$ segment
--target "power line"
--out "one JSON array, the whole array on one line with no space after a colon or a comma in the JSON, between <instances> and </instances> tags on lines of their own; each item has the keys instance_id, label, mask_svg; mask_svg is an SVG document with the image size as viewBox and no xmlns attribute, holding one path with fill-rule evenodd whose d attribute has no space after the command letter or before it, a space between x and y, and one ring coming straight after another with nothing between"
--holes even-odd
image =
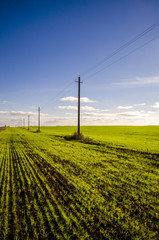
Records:
<instances>
[{"instance_id":1,"label":"power line","mask_svg":"<svg viewBox=\"0 0 159 240\"><path fill-rule=\"evenodd\" d=\"M84 80L86 80L96 75L106 69L110 67L116 63L120 61L133 53L140 49L144 47L153 41L159 38L159 35L157 36L152 39L148 41L142 45L134 49L125 55L119 58L113 62L103 68L99 70L93 74L89 76L88 77L83 79ZM52 99L48 105L50 105L51 102L56 100L58 96L59 96L74 83L74 81L70 83L62 90ZM46 110L46 107L45 108Z\"/></svg>"},{"instance_id":2,"label":"power line","mask_svg":"<svg viewBox=\"0 0 159 240\"><path fill-rule=\"evenodd\" d=\"M48 103L42 106L41 109L45 109L44 108L46 109L52 102L54 102L57 98L58 97L62 94L64 93L62 92L65 92L74 82L75 81L72 82L67 85L59 92L52 98L48 101Z\"/></svg>"},{"instance_id":3,"label":"power line","mask_svg":"<svg viewBox=\"0 0 159 240\"><path fill-rule=\"evenodd\" d=\"M139 39L151 31L158 26L159 26L159 21L156 22L152 25L146 29L138 35L133 38L129 41L124 44L120 47L114 51L109 55L104 58L94 65L87 70L82 74L80 75L84 76L88 73L96 68L108 60L121 51L131 45Z\"/></svg>"},{"instance_id":4,"label":"power line","mask_svg":"<svg viewBox=\"0 0 159 240\"><path fill-rule=\"evenodd\" d=\"M84 80L86 80L92 77L93 76L94 76L106 69L118 62L130 55L136 51L144 47L150 43L158 38L159 38L159 34L157 37L155 37L152 39L148 41L142 45L136 48L125 55L116 60L103 68L99 70L93 74L88 77L83 79Z\"/></svg>"},{"instance_id":5,"label":"power line","mask_svg":"<svg viewBox=\"0 0 159 240\"><path fill-rule=\"evenodd\" d=\"M84 76L88 73L95 69L102 64L107 61L115 55L119 53L121 51L130 46L142 37L151 31L158 26L159 26L159 20L152 25L146 29L138 35L133 38L114 51L109 55L91 67L86 71L82 74L80 75ZM89 76L83 79L84 80L85 80L93 76L94 76L104 70L108 68L114 64L120 61L131 54L143 47L145 46L156 39L159 38L159 36L156 37L152 39L140 46L131 51L127 54L121 57L108 65L101 69ZM48 104L44 104L41 108L41 109L45 108L45 109L53 102L64 92L74 83L74 81L70 83L57 94L52 98L48 101Z\"/></svg>"}]
</instances>

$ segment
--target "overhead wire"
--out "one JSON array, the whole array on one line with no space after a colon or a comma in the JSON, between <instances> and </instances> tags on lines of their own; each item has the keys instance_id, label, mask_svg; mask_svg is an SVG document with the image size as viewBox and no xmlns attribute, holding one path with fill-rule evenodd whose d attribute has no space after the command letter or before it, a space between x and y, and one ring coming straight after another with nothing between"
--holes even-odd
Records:
<instances>
[{"instance_id":1,"label":"overhead wire","mask_svg":"<svg viewBox=\"0 0 159 240\"><path fill-rule=\"evenodd\" d=\"M142 32L133 38L129 41L124 44L120 47L114 51L109 55L104 58L94 65L81 74L81 76L85 76L85 75L99 66L110 59L115 55L118 54L118 53L131 45L145 35L151 31L158 26L159 26L159 21L156 22Z\"/></svg>"},{"instance_id":2,"label":"overhead wire","mask_svg":"<svg viewBox=\"0 0 159 240\"><path fill-rule=\"evenodd\" d=\"M130 55L140 49L144 47L150 43L158 38L159 38L159 35L157 36L152 39L148 41L142 45L134 49L125 55L116 60L103 68L94 73L86 78L83 79L83 81L88 79L96 75L106 69L118 62Z\"/></svg>"},{"instance_id":3,"label":"overhead wire","mask_svg":"<svg viewBox=\"0 0 159 240\"><path fill-rule=\"evenodd\" d=\"M114 51L109 55L104 58L94 65L81 74L82 77L86 75L101 65L126 48L130 46L145 35L151 31L158 26L159 26L159 21L156 22L142 32L130 40ZM83 78L83 80L86 80L96 75L106 69L118 62L120 61L131 54L147 45L151 42L159 38L159 36L158 36L148 41L142 45L136 48L125 55L119 58L113 62L104 67L96 72L87 77ZM72 82L67 85L58 93L52 98L49 100L48 104L44 104L41 108L42 109L47 108L50 104L51 103L56 101L58 97L70 87L74 82L73 80Z\"/></svg>"},{"instance_id":4,"label":"overhead wire","mask_svg":"<svg viewBox=\"0 0 159 240\"><path fill-rule=\"evenodd\" d=\"M50 103L54 102L57 98L58 97L62 94L64 93L62 92L65 92L69 87L73 85L74 81L72 81L72 82L68 84L59 92L52 98L48 101L48 103L41 106L42 111L45 107L46 110L47 108L50 104Z\"/></svg>"}]
</instances>

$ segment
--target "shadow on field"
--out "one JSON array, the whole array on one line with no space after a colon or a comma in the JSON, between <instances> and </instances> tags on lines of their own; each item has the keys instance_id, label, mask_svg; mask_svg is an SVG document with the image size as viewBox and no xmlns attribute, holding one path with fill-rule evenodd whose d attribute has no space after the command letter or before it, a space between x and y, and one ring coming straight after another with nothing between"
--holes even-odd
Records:
<instances>
[{"instance_id":1,"label":"shadow on field","mask_svg":"<svg viewBox=\"0 0 159 240\"><path fill-rule=\"evenodd\" d=\"M86 139L83 135L81 136L76 136L79 134L75 133L73 135L61 136L55 135L57 136L53 136L59 140L63 141L67 141L78 142L85 144L97 146L96 151L105 152L109 149L109 151L115 152L124 155L122 154L126 154L144 158L151 160L151 165L159 167L159 153L156 153L146 152L138 150L126 148L125 146L121 146L113 145L107 142L103 142L97 141L87 137Z\"/></svg>"},{"instance_id":2,"label":"shadow on field","mask_svg":"<svg viewBox=\"0 0 159 240\"><path fill-rule=\"evenodd\" d=\"M31 131L29 132L36 133L41 133L41 131L37 130L35 131Z\"/></svg>"}]
</instances>

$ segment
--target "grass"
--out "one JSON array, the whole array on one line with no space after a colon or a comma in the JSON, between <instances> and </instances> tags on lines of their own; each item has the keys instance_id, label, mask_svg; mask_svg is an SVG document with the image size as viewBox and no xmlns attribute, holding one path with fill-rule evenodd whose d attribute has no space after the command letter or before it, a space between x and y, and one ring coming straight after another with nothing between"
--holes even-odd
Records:
<instances>
[{"instance_id":1,"label":"grass","mask_svg":"<svg viewBox=\"0 0 159 240\"><path fill-rule=\"evenodd\" d=\"M159 152L158 148L159 144L159 127L82 127L81 131L86 138L76 142L73 137L70 142L65 138L77 129L73 127L42 127L40 133L36 133L36 128L32 127L30 131L18 128L8 128L0 133L0 239L7 239L113 239L159 239Z\"/></svg>"},{"instance_id":2,"label":"grass","mask_svg":"<svg viewBox=\"0 0 159 240\"><path fill-rule=\"evenodd\" d=\"M70 140L75 140L87 142L87 143L92 141L92 139L84 137L85 136L81 133L78 134L77 132L73 132L75 133L71 135L66 135L64 138L67 140L72 141Z\"/></svg>"}]
</instances>

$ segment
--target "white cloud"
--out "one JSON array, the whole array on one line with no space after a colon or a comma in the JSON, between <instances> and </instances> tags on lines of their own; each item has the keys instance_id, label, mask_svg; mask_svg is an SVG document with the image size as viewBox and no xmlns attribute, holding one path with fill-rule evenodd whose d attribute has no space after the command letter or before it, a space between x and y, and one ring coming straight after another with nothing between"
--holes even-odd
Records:
<instances>
[{"instance_id":1,"label":"white cloud","mask_svg":"<svg viewBox=\"0 0 159 240\"><path fill-rule=\"evenodd\" d=\"M82 116L96 117L109 117L112 116L110 117L115 116L115 113L108 113L100 112L102 113L96 112L86 112L82 113Z\"/></svg>"},{"instance_id":2,"label":"white cloud","mask_svg":"<svg viewBox=\"0 0 159 240\"><path fill-rule=\"evenodd\" d=\"M139 104L134 104L131 106L118 106L117 109L132 109L133 107L144 106L146 105L146 103L143 103Z\"/></svg>"},{"instance_id":3,"label":"white cloud","mask_svg":"<svg viewBox=\"0 0 159 240\"><path fill-rule=\"evenodd\" d=\"M76 110L79 108L77 106L73 106L69 105L70 106L58 106L59 109L63 109L72 110ZM83 110L90 111L94 111L95 109L95 108L88 106L81 106L80 109Z\"/></svg>"},{"instance_id":4,"label":"white cloud","mask_svg":"<svg viewBox=\"0 0 159 240\"><path fill-rule=\"evenodd\" d=\"M94 111L84 110L81 113L81 126L84 125L135 125L150 125L157 124L158 122L159 116L159 112L145 111L146 110L135 111L129 110L131 111L124 111L116 112L112 110L112 112L105 112L103 111L99 112L95 109ZM52 117L46 117L46 121L43 121L43 125L73 125L77 126L77 113L68 113L67 111L66 116L60 117L62 116Z\"/></svg>"},{"instance_id":5,"label":"white cloud","mask_svg":"<svg viewBox=\"0 0 159 240\"><path fill-rule=\"evenodd\" d=\"M81 112L81 125L154 125L159 123L158 118L159 120L159 112L157 111L151 112L153 111L132 111L108 112L99 112L86 110ZM65 125L63 126L70 125L77 125L77 113L66 113L66 116L47 116L41 117L41 126L48 126ZM2 115L1 115L0 121L0 125L5 125L15 126L16 124L20 124L20 122L22 118L26 118L26 126L27 124L27 120L26 115L15 115L15 110L13 115L6 114ZM37 121L37 116L35 112L34 114L36 115L31 115L31 125L37 126L38 122ZM23 114L24 112L18 112L20 111L16 112L19 114ZM30 112L25 112L27 114ZM1 113L2 114L2 110Z\"/></svg>"},{"instance_id":6,"label":"white cloud","mask_svg":"<svg viewBox=\"0 0 159 240\"><path fill-rule=\"evenodd\" d=\"M94 107L86 106L81 106L81 110L88 111L94 111L96 109Z\"/></svg>"},{"instance_id":7,"label":"white cloud","mask_svg":"<svg viewBox=\"0 0 159 240\"><path fill-rule=\"evenodd\" d=\"M159 102L157 102L151 107L154 108L159 108Z\"/></svg>"},{"instance_id":8,"label":"white cloud","mask_svg":"<svg viewBox=\"0 0 159 240\"><path fill-rule=\"evenodd\" d=\"M29 114L30 118L30 125L35 126L39 125L38 124L38 116L37 112L33 112L17 111L0 111L0 124L1 126L8 125L12 127L17 126L21 126L21 122L23 119L27 120L25 121L27 126L28 116ZM45 120L46 116L47 118L48 116L49 115L41 112L40 117L41 115L41 122Z\"/></svg>"},{"instance_id":9,"label":"white cloud","mask_svg":"<svg viewBox=\"0 0 159 240\"><path fill-rule=\"evenodd\" d=\"M94 111L98 113L98 112L101 113L109 112L111 110L109 109L100 109L94 108Z\"/></svg>"},{"instance_id":10,"label":"white cloud","mask_svg":"<svg viewBox=\"0 0 159 240\"><path fill-rule=\"evenodd\" d=\"M59 109L64 109L73 110L77 110L78 109L77 106L58 106Z\"/></svg>"},{"instance_id":11,"label":"white cloud","mask_svg":"<svg viewBox=\"0 0 159 240\"><path fill-rule=\"evenodd\" d=\"M70 96L68 97L64 97L59 100L63 101L74 102L77 102L78 99L76 97Z\"/></svg>"},{"instance_id":12,"label":"white cloud","mask_svg":"<svg viewBox=\"0 0 159 240\"><path fill-rule=\"evenodd\" d=\"M78 98L71 96L67 97L66 97L59 99L62 101L75 102L79 101L78 100ZM92 103L97 102L86 97L82 97L81 99L80 97L80 102L88 103Z\"/></svg>"},{"instance_id":13,"label":"white cloud","mask_svg":"<svg viewBox=\"0 0 159 240\"><path fill-rule=\"evenodd\" d=\"M147 112L143 111L145 112L141 111L128 111L130 112L125 112L117 113L118 116L126 117L137 118L144 118L148 116L149 116L150 112ZM152 111L151 113L153 113Z\"/></svg>"},{"instance_id":14,"label":"white cloud","mask_svg":"<svg viewBox=\"0 0 159 240\"><path fill-rule=\"evenodd\" d=\"M130 112L126 112L112 113L103 113L89 112L85 112L81 114L81 116L88 117L95 117L109 119L113 119L130 118L144 118L150 115L151 114L155 113L153 112L147 111L149 112L141 111L128 111Z\"/></svg>"},{"instance_id":15,"label":"white cloud","mask_svg":"<svg viewBox=\"0 0 159 240\"><path fill-rule=\"evenodd\" d=\"M159 76L153 76L151 77L137 77L133 80L131 81L127 81L116 83L114 83L114 85L125 86L141 85L146 85L159 84Z\"/></svg>"},{"instance_id":16,"label":"white cloud","mask_svg":"<svg viewBox=\"0 0 159 240\"><path fill-rule=\"evenodd\" d=\"M87 112L81 113L81 124L85 125L89 124L87 125L150 125L157 124L157 120L159 117L159 113L157 113L150 111L146 111L140 110L142 111L132 111L122 112L116 113L118 112L110 113L103 113L91 112Z\"/></svg>"},{"instance_id":17,"label":"white cloud","mask_svg":"<svg viewBox=\"0 0 159 240\"><path fill-rule=\"evenodd\" d=\"M159 84L159 76L155 76L151 77L143 77L145 78L137 77L135 80L137 81L132 82L132 84L136 82L138 84L157 84L155 83Z\"/></svg>"},{"instance_id":18,"label":"white cloud","mask_svg":"<svg viewBox=\"0 0 159 240\"><path fill-rule=\"evenodd\" d=\"M147 103L143 103L139 104L134 104L134 106L145 106L146 104Z\"/></svg>"},{"instance_id":19,"label":"white cloud","mask_svg":"<svg viewBox=\"0 0 159 240\"><path fill-rule=\"evenodd\" d=\"M24 116L29 116L27 115L33 116L37 116L37 112L31 112L17 111L0 111L0 115L9 115ZM41 116L47 116L48 114L41 113Z\"/></svg>"},{"instance_id":20,"label":"white cloud","mask_svg":"<svg viewBox=\"0 0 159 240\"><path fill-rule=\"evenodd\" d=\"M43 126L73 126L77 125L77 116L73 117L74 116L65 117L57 116L55 117L48 117L44 123L43 121Z\"/></svg>"},{"instance_id":21,"label":"white cloud","mask_svg":"<svg viewBox=\"0 0 159 240\"><path fill-rule=\"evenodd\" d=\"M2 103L1 104L5 105L6 104L11 105L15 105L15 103L10 101L4 100L0 102Z\"/></svg>"},{"instance_id":22,"label":"white cloud","mask_svg":"<svg viewBox=\"0 0 159 240\"><path fill-rule=\"evenodd\" d=\"M80 97L80 101L86 103L92 103L97 102L86 97L82 97L81 99Z\"/></svg>"},{"instance_id":23,"label":"white cloud","mask_svg":"<svg viewBox=\"0 0 159 240\"><path fill-rule=\"evenodd\" d=\"M117 109L129 109L133 108L133 106L118 106Z\"/></svg>"}]
</instances>

